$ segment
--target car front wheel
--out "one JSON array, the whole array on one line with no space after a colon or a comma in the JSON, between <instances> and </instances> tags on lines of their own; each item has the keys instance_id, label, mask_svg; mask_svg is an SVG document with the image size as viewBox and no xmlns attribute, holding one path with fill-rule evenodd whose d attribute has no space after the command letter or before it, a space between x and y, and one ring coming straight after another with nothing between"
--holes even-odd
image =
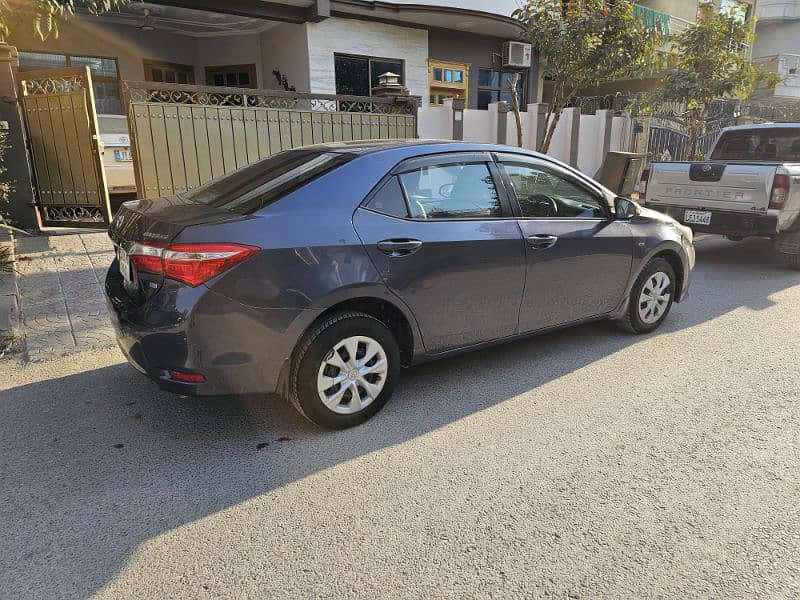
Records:
<instances>
[{"instance_id":1,"label":"car front wheel","mask_svg":"<svg viewBox=\"0 0 800 600\"><path fill-rule=\"evenodd\" d=\"M651 332L658 328L666 318L673 304L676 287L676 277L674 269L669 262L661 258L654 258L645 267L637 279L631 291L628 309L623 318L618 321L620 327L629 332L642 334Z\"/></svg>"},{"instance_id":2,"label":"car front wheel","mask_svg":"<svg viewBox=\"0 0 800 600\"><path fill-rule=\"evenodd\" d=\"M392 393L400 368L400 349L392 333L383 322L368 314L357 312L341 312L327 317L306 334L295 352L290 383L289 399L302 415L319 426L329 429L344 429L358 425L370 419L385 405Z\"/></svg>"}]
</instances>

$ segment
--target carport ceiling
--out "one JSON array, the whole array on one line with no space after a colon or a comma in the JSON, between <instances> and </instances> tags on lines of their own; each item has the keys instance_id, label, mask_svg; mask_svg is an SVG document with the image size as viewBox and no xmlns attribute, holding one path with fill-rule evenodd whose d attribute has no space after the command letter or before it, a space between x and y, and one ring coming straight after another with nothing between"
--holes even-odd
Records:
<instances>
[{"instance_id":1,"label":"carport ceiling","mask_svg":"<svg viewBox=\"0 0 800 600\"><path fill-rule=\"evenodd\" d=\"M518 38L521 30L516 21L509 16L476 10L429 4L365 0L286 0L279 2L260 0L227 0L223 3L216 0L153 0L155 4L214 12L279 22L298 23L322 20L332 15L336 16L394 23L405 26L441 28L512 39Z\"/></svg>"}]
</instances>

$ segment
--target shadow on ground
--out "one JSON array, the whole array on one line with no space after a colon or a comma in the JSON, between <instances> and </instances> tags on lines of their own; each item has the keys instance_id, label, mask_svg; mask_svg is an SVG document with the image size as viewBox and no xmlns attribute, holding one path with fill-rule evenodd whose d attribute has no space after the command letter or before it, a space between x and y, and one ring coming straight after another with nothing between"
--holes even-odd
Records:
<instances>
[{"instance_id":1,"label":"shadow on ground","mask_svg":"<svg viewBox=\"0 0 800 600\"><path fill-rule=\"evenodd\" d=\"M1 393L0 420L5 430L0 445L0 496L4 549L0 556L4 595L11 597L85 597L101 588L123 568L139 546L156 536L351 459L410 440L501 403L637 344L642 338L617 332L611 324L597 323L419 367L407 372L391 403L375 420L355 430L333 433L319 431L300 418L285 402L250 399L217 399L206 402L163 394L124 363L14 388ZM737 245L717 240L700 245L698 270L691 298L676 309L661 336L703 323L737 309L763 310L773 305L772 295L800 283L800 274L771 265L769 243L758 240Z\"/></svg>"}]
</instances>

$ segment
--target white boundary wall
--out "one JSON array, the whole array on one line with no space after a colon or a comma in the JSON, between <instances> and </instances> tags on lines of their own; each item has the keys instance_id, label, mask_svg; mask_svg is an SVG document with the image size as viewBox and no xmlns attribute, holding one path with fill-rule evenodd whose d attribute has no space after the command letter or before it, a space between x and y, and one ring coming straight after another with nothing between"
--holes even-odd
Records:
<instances>
[{"instance_id":1,"label":"white boundary wall","mask_svg":"<svg viewBox=\"0 0 800 600\"><path fill-rule=\"evenodd\" d=\"M594 115L576 115L577 107L564 110L554 133L548 154L559 160L574 166L589 176L594 176L603 162L607 128L610 128L608 151L629 150L629 141L632 129L630 115L614 116L608 111L599 111ZM497 143L498 115L498 104L491 104L488 110L465 109L463 117L463 140L472 142ZM447 101L444 107L423 106L419 112L418 129L420 138L431 139L453 139L453 118L452 101ZM533 104L522 115L523 147L534 150L537 135L539 105ZM517 127L513 112L508 112L506 143L511 146L517 146Z\"/></svg>"}]
</instances>

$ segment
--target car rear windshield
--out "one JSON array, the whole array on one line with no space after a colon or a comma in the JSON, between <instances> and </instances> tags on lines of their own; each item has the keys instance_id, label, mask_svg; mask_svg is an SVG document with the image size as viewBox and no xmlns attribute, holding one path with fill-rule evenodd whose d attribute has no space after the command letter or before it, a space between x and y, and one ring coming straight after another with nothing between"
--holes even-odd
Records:
<instances>
[{"instance_id":1,"label":"car rear windshield","mask_svg":"<svg viewBox=\"0 0 800 600\"><path fill-rule=\"evenodd\" d=\"M183 199L242 214L249 214L264 207L317 178L345 164L356 157L352 154L331 152L308 149L299 149L282 152L229 173L178 195Z\"/></svg>"},{"instance_id":2,"label":"car rear windshield","mask_svg":"<svg viewBox=\"0 0 800 600\"><path fill-rule=\"evenodd\" d=\"M800 128L775 127L749 130L731 131L722 134L711 156L711 160L741 160L791 162L800 162Z\"/></svg>"}]
</instances>

